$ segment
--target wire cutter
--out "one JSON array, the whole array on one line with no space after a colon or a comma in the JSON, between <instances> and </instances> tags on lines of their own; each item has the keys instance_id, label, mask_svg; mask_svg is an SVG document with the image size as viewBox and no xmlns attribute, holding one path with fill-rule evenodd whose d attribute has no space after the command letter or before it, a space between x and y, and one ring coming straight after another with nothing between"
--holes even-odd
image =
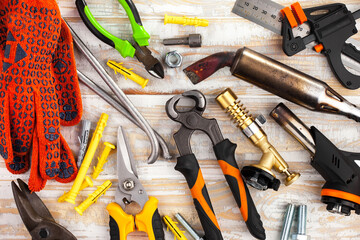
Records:
<instances>
[{"instance_id":1,"label":"wire cutter","mask_svg":"<svg viewBox=\"0 0 360 240\"><path fill-rule=\"evenodd\" d=\"M223 137L216 119L209 119L201 117L206 107L206 97L199 91L194 90L185 92L181 95L177 95L168 100L166 104L166 112L171 120L181 123L180 129L173 135L180 155L177 159L177 163L175 169L183 174L189 186L200 221L205 233L206 239L217 240L223 239L221 233L218 223L216 219L200 167L196 158L191 149L190 140L192 135L195 130L199 130L208 135L212 142L214 151L218 161L243 217L250 232L253 236L259 239L265 239L265 231L263 227L262 222L254 204L248 189L243 180L234 156L235 154L236 145ZM181 98L189 98L195 101L195 106L189 111L183 112L179 112L176 107Z\"/></svg>"},{"instance_id":2,"label":"wire cutter","mask_svg":"<svg viewBox=\"0 0 360 240\"><path fill-rule=\"evenodd\" d=\"M123 131L122 127L119 126L117 140L117 161L118 185L115 195L115 202L109 204L106 209L108 210L110 217L110 236L112 240L126 240L128 234L136 230L146 232L148 235L149 240L165 240L161 219L158 210L158 200L154 197L148 197L147 193L138 178L136 168L134 164L132 155ZM140 206L140 211L135 211L132 209L135 205ZM134 217L130 212L130 211L136 213Z\"/></svg>"},{"instance_id":3,"label":"wire cutter","mask_svg":"<svg viewBox=\"0 0 360 240\"><path fill-rule=\"evenodd\" d=\"M130 0L118 0L125 10L127 14L130 21L132 27L133 33L134 44L131 44L128 40L123 40L113 35L103 28L96 20L90 11L85 1L86 0L77 0L75 2L81 18L90 31L98 38L105 43L115 48L124 58L128 57L132 57L136 56L139 61L144 64L146 70L153 76L157 78L164 78L164 70L162 65L159 60L153 57L151 51L147 47L145 47L149 45L148 39L149 41L150 36L143 27L140 16L138 12L134 3Z\"/></svg>"},{"instance_id":4,"label":"wire cutter","mask_svg":"<svg viewBox=\"0 0 360 240\"><path fill-rule=\"evenodd\" d=\"M27 184L20 179L16 179L19 185L19 188L13 180L11 183L12 191L17 208L22 219L24 224L29 232L33 240L41 240L43 239L52 240L59 239L74 240L78 239L74 235L65 228L57 223L55 221L48 209L43 202L36 193L31 193L29 189Z\"/></svg>"}]
</instances>

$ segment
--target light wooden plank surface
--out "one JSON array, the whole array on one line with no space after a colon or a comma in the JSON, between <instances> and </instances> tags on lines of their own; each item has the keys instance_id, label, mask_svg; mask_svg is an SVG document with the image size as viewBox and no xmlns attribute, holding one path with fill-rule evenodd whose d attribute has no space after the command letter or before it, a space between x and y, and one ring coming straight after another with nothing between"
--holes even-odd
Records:
<instances>
[{"instance_id":1,"label":"light wooden plank surface","mask_svg":"<svg viewBox=\"0 0 360 240\"><path fill-rule=\"evenodd\" d=\"M283 131L268 115L281 99L231 76L228 69L221 70L203 83L193 86L180 69L166 69L166 79L160 80L151 78L147 87L143 90L131 81L125 81L123 77L112 74L120 86L151 124L168 142L172 155L176 156L177 152L172 136L179 126L167 118L164 108L165 102L173 95L192 89L199 89L208 96L208 107L204 116L217 118L224 135L239 145L235 154L240 167L253 163L259 159L261 154L232 124L214 101L214 96L225 87L231 87L237 94L253 115L262 114L269 120L264 128L270 140L290 165L290 169L301 173L303 177L287 188L283 184L277 192L270 190L262 192L249 188L266 229L267 239L279 239L285 208L289 202L308 205L308 234L314 239L360 239L360 230L358 226L358 216L353 213L350 217L346 217L328 213L320 200L320 191L324 181L309 164L309 154L294 140ZM230 13L235 0L214 1L214 0L174 1L162 0L155 1L135 0L145 27L151 35L150 47L153 51L155 56L163 58L167 51L176 49L184 55L184 66L215 52L224 51L234 51L243 46L249 47L327 82L331 86L353 103L360 105L359 90L353 91L343 88L332 74L325 58L317 53L307 50L289 58L281 51L281 39L273 33ZM124 125L130 140L140 179L149 195L159 198L159 210L162 215L173 215L179 211L198 231L201 226L192 202L190 192L182 175L173 169L176 162L175 157L171 160L159 159L154 165L146 165L146 159L150 152L149 143L145 135L125 118L86 87L81 85L84 110L83 118L93 121L93 128L102 111L108 113L110 117L102 141L116 142L116 130L119 125ZM113 180L113 187L80 217L74 210L73 206L67 203L58 203L57 198L65 191L70 190L71 184L61 184L51 180L39 194L57 221L71 231L79 239L109 239L107 204L113 201L117 184L115 151L110 156L104 171L96 182L97 186L107 179ZM214 156L210 141L202 134L196 133L192 139L192 147L200 163L223 235L225 240L251 239L234 200ZM358 124L343 117L315 113L287 102L288 106L307 124L316 126L341 149L352 151L359 151L360 145ZM0 239L30 239L29 235L18 214L11 192L10 181L20 177L27 181L28 173L17 177L7 172L4 162L0 161ZM142 75L146 75L141 64L133 59L124 59L113 49L102 43L87 30L79 17L73 0L57 0L64 16L94 54L104 65L108 59L123 61L125 66ZM88 5L100 23L117 36L130 39L131 35L130 26L123 10L116 0L88 0ZM202 17L210 20L210 26L206 28L196 28L191 26L163 25L164 13ZM203 47L196 49L181 46L169 47L161 45L161 39L181 36L195 32L203 35ZM62 132L76 156L78 150L77 138L79 127L62 127ZM77 54L77 67L101 85L106 86L82 56ZM351 11L360 8L359 0L343 0ZM137 232L128 237L129 240L147 240L145 233ZM77 199L77 205L87 197L95 188L82 191ZM304 8L314 6L314 1L304 0L300 2ZM315 2L319 5L333 3L337 1L323 0ZM290 5L292 1L276 0L283 5ZM172 233L166 232L166 239L173 239ZM101 152L104 145L100 144L97 155ZM360 34L353 37L360 41Z\"/></svg>"}]
</instances>

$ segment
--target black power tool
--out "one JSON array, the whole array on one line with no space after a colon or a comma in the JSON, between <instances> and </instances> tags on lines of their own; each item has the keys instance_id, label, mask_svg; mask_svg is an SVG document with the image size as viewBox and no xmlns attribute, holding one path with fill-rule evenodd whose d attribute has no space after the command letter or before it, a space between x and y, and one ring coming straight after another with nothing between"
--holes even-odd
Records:
<instances>
[{"instance_id":1,"label":"black power tool","mask_svg":"<svg viewBox=\"0 0 360 240\"><path fill-rule=\"evenodd\" d=\"M356 214L360 214L360 153L353 153L340 150L316 128L312 126L310 129L288 108L284 104L280 103L277 107L274 108L270 114L275 120L280 125L303 145L312 155L311 164L320 174L324 178L326 182L322 188L321 195L321 201L327 205L327 210L331 212L349 216L354 209Z\"/></svg>"}]
</instances>

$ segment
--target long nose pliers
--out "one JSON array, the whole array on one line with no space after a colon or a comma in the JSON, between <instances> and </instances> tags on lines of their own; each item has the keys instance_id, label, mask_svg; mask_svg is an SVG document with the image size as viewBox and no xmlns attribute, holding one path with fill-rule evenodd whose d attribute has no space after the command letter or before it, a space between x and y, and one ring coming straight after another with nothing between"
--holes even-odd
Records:
<instances>
[{"instance_id":1,"label":"long nose pliers","mask_svg":"<svg viewBox=\"0 0 360 240\"><path fill-rule=\"evenodd\" d=\"M98 38L105 43L113 47L120 53L123 58L136 56L139 61L144 64L146 70L153 76L157 78L164 78L164 70L162 65L159 60L153 57L150 50L146 46L150 45L148 41L150 36L146 31L143 26L138 12L134 3L130 0L118 0L125 10L132 26L134 43L132 45L128 40L123 40L113 35L103 28L96 20L92 14L85 0L76 0L76 6L83 21L90 31Z\"/></svg>"}]
</instances>

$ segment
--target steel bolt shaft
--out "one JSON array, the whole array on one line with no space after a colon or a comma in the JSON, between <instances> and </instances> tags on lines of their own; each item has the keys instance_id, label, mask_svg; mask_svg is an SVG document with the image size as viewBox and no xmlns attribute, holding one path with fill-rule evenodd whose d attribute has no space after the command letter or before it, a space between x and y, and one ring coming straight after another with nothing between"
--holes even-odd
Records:
<instances>
[{"instance_id":1,"label":"steel bolt shaft","mask_svg":"<svg viewBox=\"0 0 360 240\"><path fill-rule=\"evenodd\" d=\"M307 210L307 206L305 205L300 205L298 208L298 218L297 233L293 234L292 236L292 240L310 240L310 236L308 235L306 235L306 226Z\"/></svg>"},{"instance_id":2,"label":"steel bolt shaft","mask_svg":"<svg viewBox=\"0 0 360 240\"><path fill-rule=\"evenodd\" d=\"M281 234L280 240L288 240L292 224L294 216L295 210L295 205L293 204L289 204L287 208L283 225L283 228Z\"/></svg>"},{"instance_id":3,"label":"steel bolt shaft","mask_svg":"<svg viewBox=\"0 0 360 240\"><path fill-rule=\"evenodd\" d=\"M189 233L195 240L202 240L204 239L200 237L197 233L183 217L178 213L175 216L175 217L179 222Z\"/></svg>"},{"instance_id":4,"label":"steel bolt shaft","mask_svg":"<svg viewBox=\"0 0 360 240\"><path fill-rule=\"evenodd\" d=\"M199 47L201 47L202 41L201 35L199 34L189 34L189 36L188 37L180 38L176 38L164 39L163 42L164 45L188 45L192 48Z\"/></svg>"}]
</instances>

